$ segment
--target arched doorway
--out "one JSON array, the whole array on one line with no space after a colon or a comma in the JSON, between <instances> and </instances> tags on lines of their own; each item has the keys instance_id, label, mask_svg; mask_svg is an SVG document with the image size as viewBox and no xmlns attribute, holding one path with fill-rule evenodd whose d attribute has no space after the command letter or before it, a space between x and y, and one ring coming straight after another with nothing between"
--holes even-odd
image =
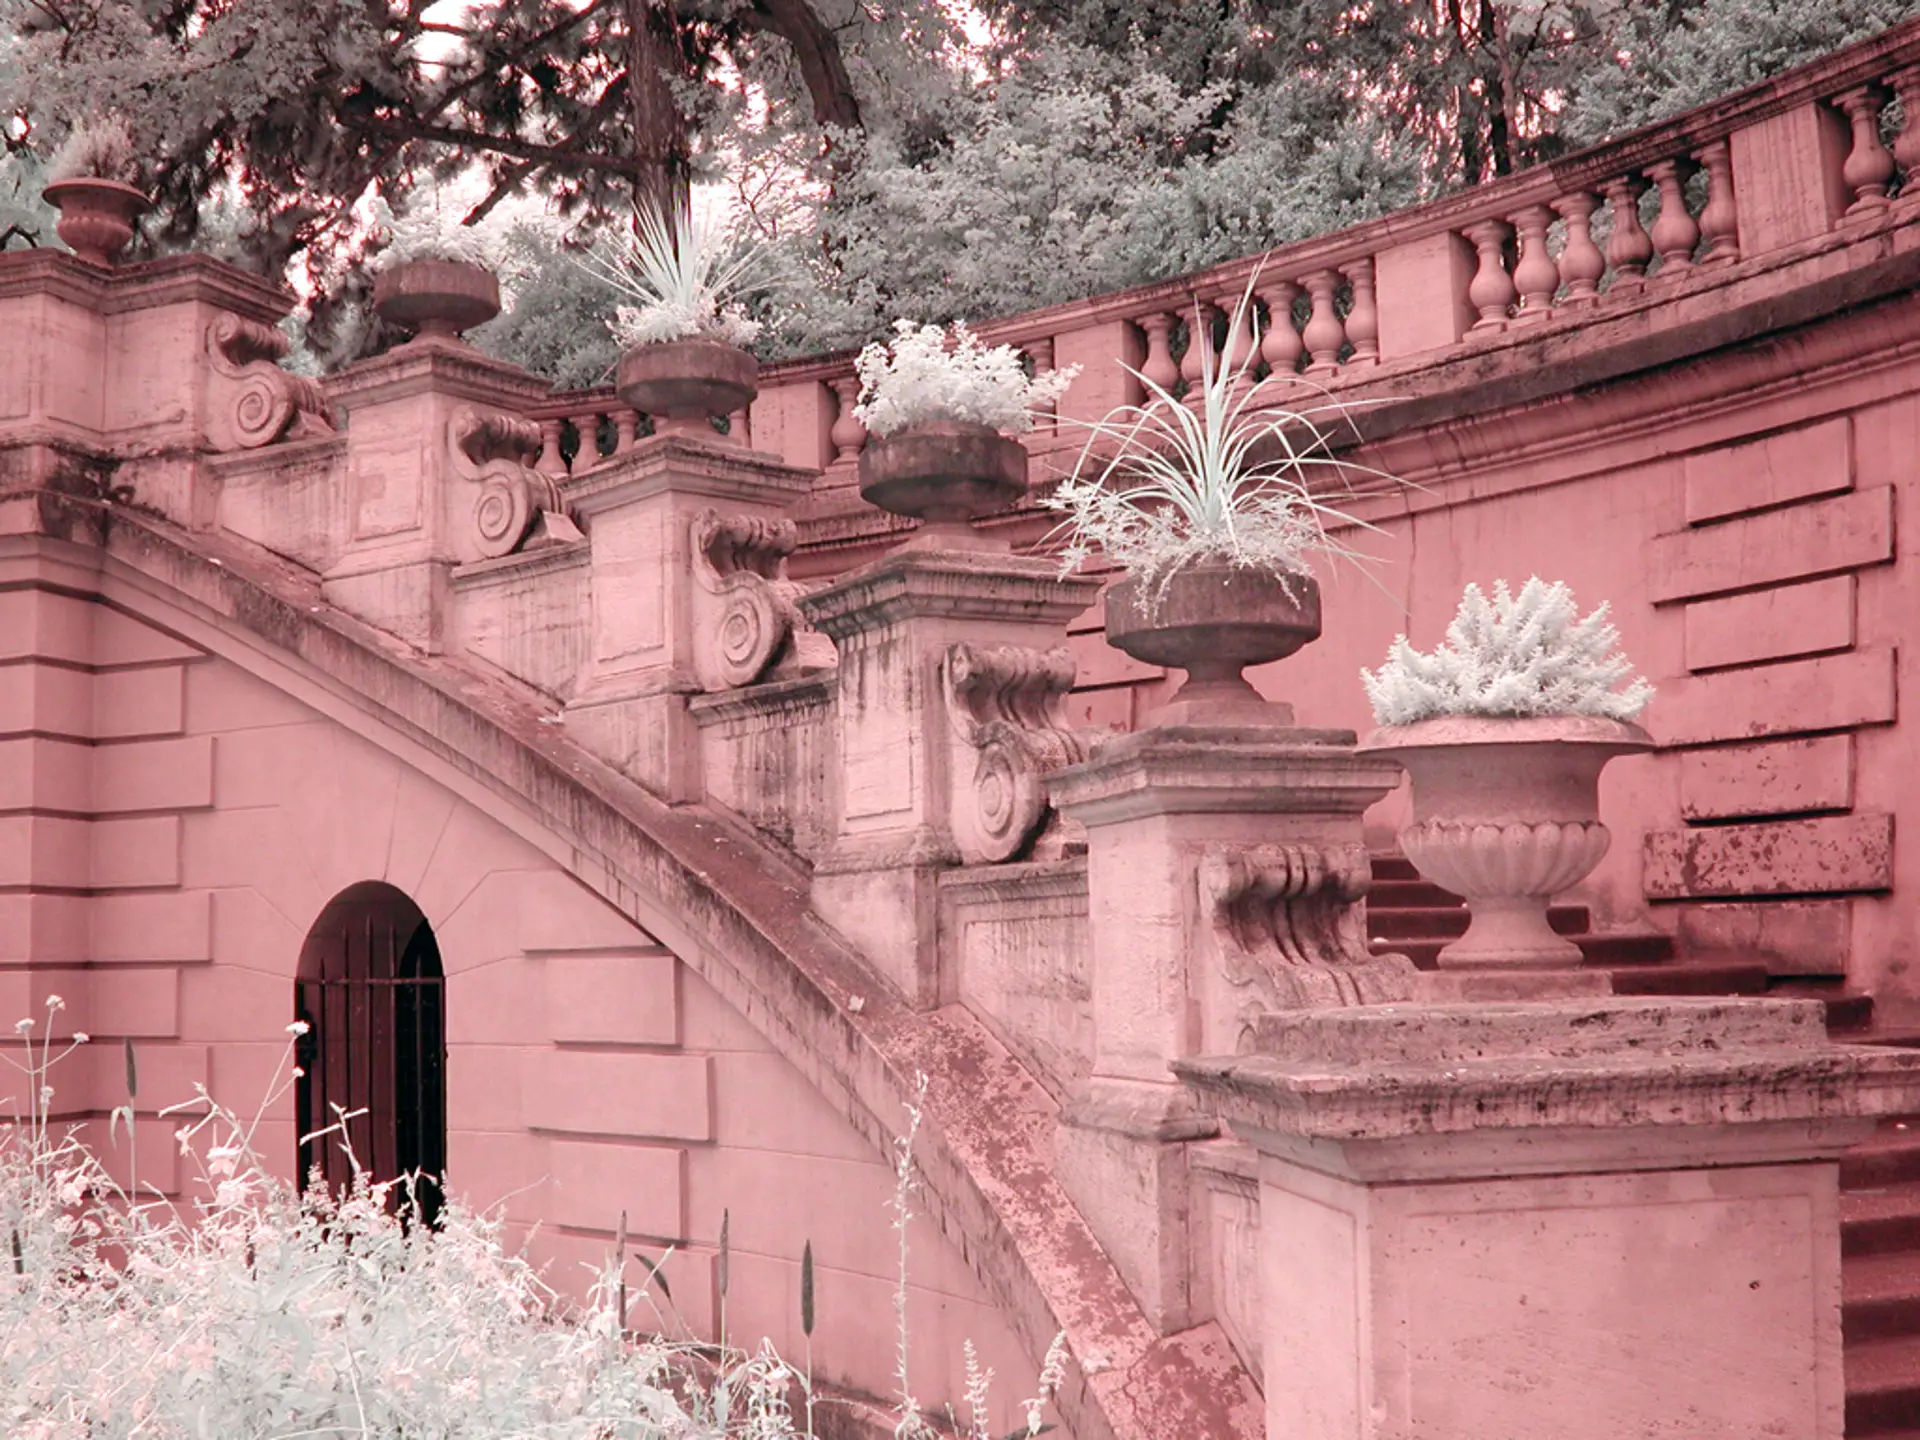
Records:
<instances>
[{"instance_id":1,"label":"arched doorway","mask_svg":"<svg viewBox=\"0 0 1920 1440\"><path fill-rule=\"evenodd\" d=\"M435 938L425 916L404 892L380 882L363 882L344 889L324 909L303 943L296 980L296 1016L309 1025L298 1051L302 1074L296 1083L300 1181L304 1186L316 1169L336 1191L351 1179L351 1166L337 1133L306 1139L336 1122L339 1111L360 1112L344 1123L345 1137L362 1168L377 1182L417 1172L434 1179L420 1186L420 1202L429 1222L437 1213L446 1152L443 970Z\"/></svg>"}]
</instances>

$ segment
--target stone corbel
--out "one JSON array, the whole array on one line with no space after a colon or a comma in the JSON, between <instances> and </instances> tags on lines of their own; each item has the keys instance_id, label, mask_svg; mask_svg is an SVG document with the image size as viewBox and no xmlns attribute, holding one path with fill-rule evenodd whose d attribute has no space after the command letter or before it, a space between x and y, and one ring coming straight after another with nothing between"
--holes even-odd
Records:
<instances>
[{"instance_id":1,"label":"stone corbel","mask_svg":"<svg viewBox=\"0 0 1920 1440\"><path fill-rule=\"evenodd\" d=\"M289 341L279 330L232 314L222 314L208 325L205 348L216 381L209 399L208 442L215 452L256 449L285 440L304 439L334 433L322 388L314 380L288 372L278 365L289 349Z\"/></svg>"},{"instance_id":2,"label":"stone corbel","mask_svg":"<svg viewBox=\"0 0 1920 1440\"><path fill-rule=\"evenodd\" d=\"M710 507L693 518L690 534L694 577L693 646L695 675L703 691L716 692L744 687L780 674L831 667L835 660L829 640L806 627L795 602L802 589L785 576L785 564L796 543L796 528L790 519L721 514Z\"/></svg>"},{"instance_id":3,"label":"stone corbel","mask_svg":"<svg viewBox=\"0 0 1920 1440\"><path fill-rule=\"evenodd\" d=\"M1066 725L1062 705L1075 679L1072 654L1063 647L1043 651L1017 646L980 646L961 643L949 647L941 669L946 702L955 733L976 756L969 775L963 753L952 767L950 824L964 862L973 864L1006 862L1033 846L1035 851L1064 849L1066 824L1048 802L1044 777L1050 772L1087 759L1093 738Z\"/></svg>"},{"instance_id":4,"label":"stone corbel","mask_svg":"<svg viewBox=\"0 0 1920 1440\"><path fill-rule=\"evenodd\" d=\"M568 515L556 480L532 467L542 448L540 426L534 421L465 404L454 411L448 421L448 450L454 474L478 488L466 525L456 527L453 540L461 561L497 558L540 543L564 543L584 538Z\"/></svg>"},{"instance_id":5,"label":"stone corbel","mask_svg":"<svg viewBox=\"0 0 1920 1440\"><path fill-rule=\"evenodd\" d=\"M1371 865L1363 844L1284 843L1209 853L1202 859L1198 876L1202 913L1208 923L1220 985L1205 986L1214 992L1209 1025L1223 1032L1207 1039L1238 1049L1256 1015L1265 1011L1397 1002L1413 998L1416 972L1403 956L1372 956L1366 942L1364 902Z\"/></svg>"}]
</instances>

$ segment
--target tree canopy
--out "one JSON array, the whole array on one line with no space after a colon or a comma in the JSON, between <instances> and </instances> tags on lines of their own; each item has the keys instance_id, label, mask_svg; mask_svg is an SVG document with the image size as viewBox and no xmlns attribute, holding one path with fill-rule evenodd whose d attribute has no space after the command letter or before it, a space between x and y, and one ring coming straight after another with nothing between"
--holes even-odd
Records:
<instances>
[{"instance_id":1,"label":"tree canopy","mask_svg":"<svg viewBox=\"0 0 1920 1440\"><path fill-rule=\"evenodd\" d=\"M623 223L635 200L694 182L723 184L781 258L781 298L767 344L785 352L857 343L900 314L927 321L1002 313L1160 277L1346 224L1549 158L1789 67L1905 18L1920 0L1024 0L475 0L0 0L0 113L11 117L12 187L0 175L0 207L25 207L20 160L45 154L78 116L117 110L149 148L144 180L158 202L150 244L208 244L269 274L304 266L322 336L355 292L373 195L403 212L440 179L461 176L462 221L521 220L498 228L517 303L492 340L571 380L600 361L575 320L603 302L564 254L564 245Z\"/></svg>"}]
</instances>

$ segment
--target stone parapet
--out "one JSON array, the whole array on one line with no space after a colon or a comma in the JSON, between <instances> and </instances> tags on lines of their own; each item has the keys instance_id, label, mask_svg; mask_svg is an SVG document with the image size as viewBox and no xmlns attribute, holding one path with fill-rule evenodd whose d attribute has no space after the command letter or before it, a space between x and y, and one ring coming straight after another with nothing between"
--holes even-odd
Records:
<instances>
[{"instance_id":1,"label":"stone parapet","mask_svg":"<svg viewBox=\"0 0 1920 1440\"><path fill-rule=\"evenodd\" d=\"M1816 1002L1610 998L1530 1004L1375 1006L1265 1016L1251 1029L1251 1053L1174 1062L1198 1102L1259 1153L1259 1322L1265 1350L1267 1435L1299 1440L1377 1440L1404 1435L1543 1435L1588 1440L1657 1433L1670 1424L1715 1440L1772 1433L1835 1440L1843 1433L1836 1158L1870 1129L1873 1117L1920 1105L1920 1054L1829 1044Z\"/></svg>"}]
</instances>

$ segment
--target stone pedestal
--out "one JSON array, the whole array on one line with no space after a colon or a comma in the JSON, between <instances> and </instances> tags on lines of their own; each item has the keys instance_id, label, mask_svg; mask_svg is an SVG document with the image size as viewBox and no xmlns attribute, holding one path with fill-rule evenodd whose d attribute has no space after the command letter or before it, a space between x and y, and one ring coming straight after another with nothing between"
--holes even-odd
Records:
<instances>
[{"instance_id":1,"label":"stone pedestal","mask_svg":"<svg viewBox=\"0 0 1920 1440\"><path fill-rule=\"evenodd\" d=\"M1167 1069L1175 1058L1236 1049L1257 1016L1276 1007L1349 1004L1410 997L1416 977L1407 961L1368 956L1362 902L1369 874L1360 818L1399 781L1392 763L1356 757L1352 732L1294 728L1285 707L1273 706L1271 724L1166 724L1111 740L1086 763L1059 771L1049 782L1056 805L1087 830L1095 1057L1087 1093L1067 1108L1058 1137L1063 1181L1154 1321L1168 1332L1195 1323L1185 1144L1217 1132Z\"/></svg>"},{"instance_id":2,"label":"stone pedestal","mask_svg":"<svg viewBox=\"0 0 1920 1440\"><path fill-rule=\"evenodd\" d=\"M321 579L330 602L425 651L436 652L444 647L449 607L449 579L454 566L509 554L528 541L541 518L561 509L547 478L530 468L540 446L537 426L519 417L546 394L547 383L454 339L428 337L350 367L328 382L328 399L349 416L345 455L343 543Z\"/></svg>"},{"instance_id":3,"label":"stone pedestal","mask_svg":"<svg viewBox=\"0 0 1920 1440\"><path fill-rule=\"evenodd\" d=\"M1591 1440L1660 1435L1727 1440L1773 1435L1839 1440L1843 1429L1837 1157L1882 1115L1920 1104L1920 1054L1829 1044L1817 1002L1614 998L1526 1005L1380 1006L1269 1016L1254 1027L1254 1054L1179 1062L1175 1067L1200 1102L1258 1151L1261 1320L1271 1440L1481 1440L1492 1436Z\"/></svg>"},{"instance_id":4,"label":"stone pedestal","mask_svg":"<svg viewBox=\"0 0 1920 1440\"><path fill-rule=\"evenodd\" d=\"M1002 554L902 549L803 598L800 611L838 648L837 743L830 790L832 842L814 866L814 904L913 1004L930 1007L954 999L937 971L937 871L966 859L1011 858L1042 819L1037 771L1069 745L1054 703L1072 680L1072 665L1064 649L1067 623L1091 604L1098 582L1060 576L1057 562Z\"/></svg>"},{"instance_id":5,"label":"stone pedestal","mask_svg":"<svg viewBox=\"0 0 1920 1440\"><path fill-rule=\"evenodd\" d=\"M737 687L765 677L792 645L795 614L781 567L795 540L787 512L810 491L813 473L734 445L677 434L646 438L564 486L569 506L591 535L591 608L586 664L565 712L568 731L652 791L674 802L700 798L699 735L686 707L692 694Z\"/></svg>"}]
</instances>

